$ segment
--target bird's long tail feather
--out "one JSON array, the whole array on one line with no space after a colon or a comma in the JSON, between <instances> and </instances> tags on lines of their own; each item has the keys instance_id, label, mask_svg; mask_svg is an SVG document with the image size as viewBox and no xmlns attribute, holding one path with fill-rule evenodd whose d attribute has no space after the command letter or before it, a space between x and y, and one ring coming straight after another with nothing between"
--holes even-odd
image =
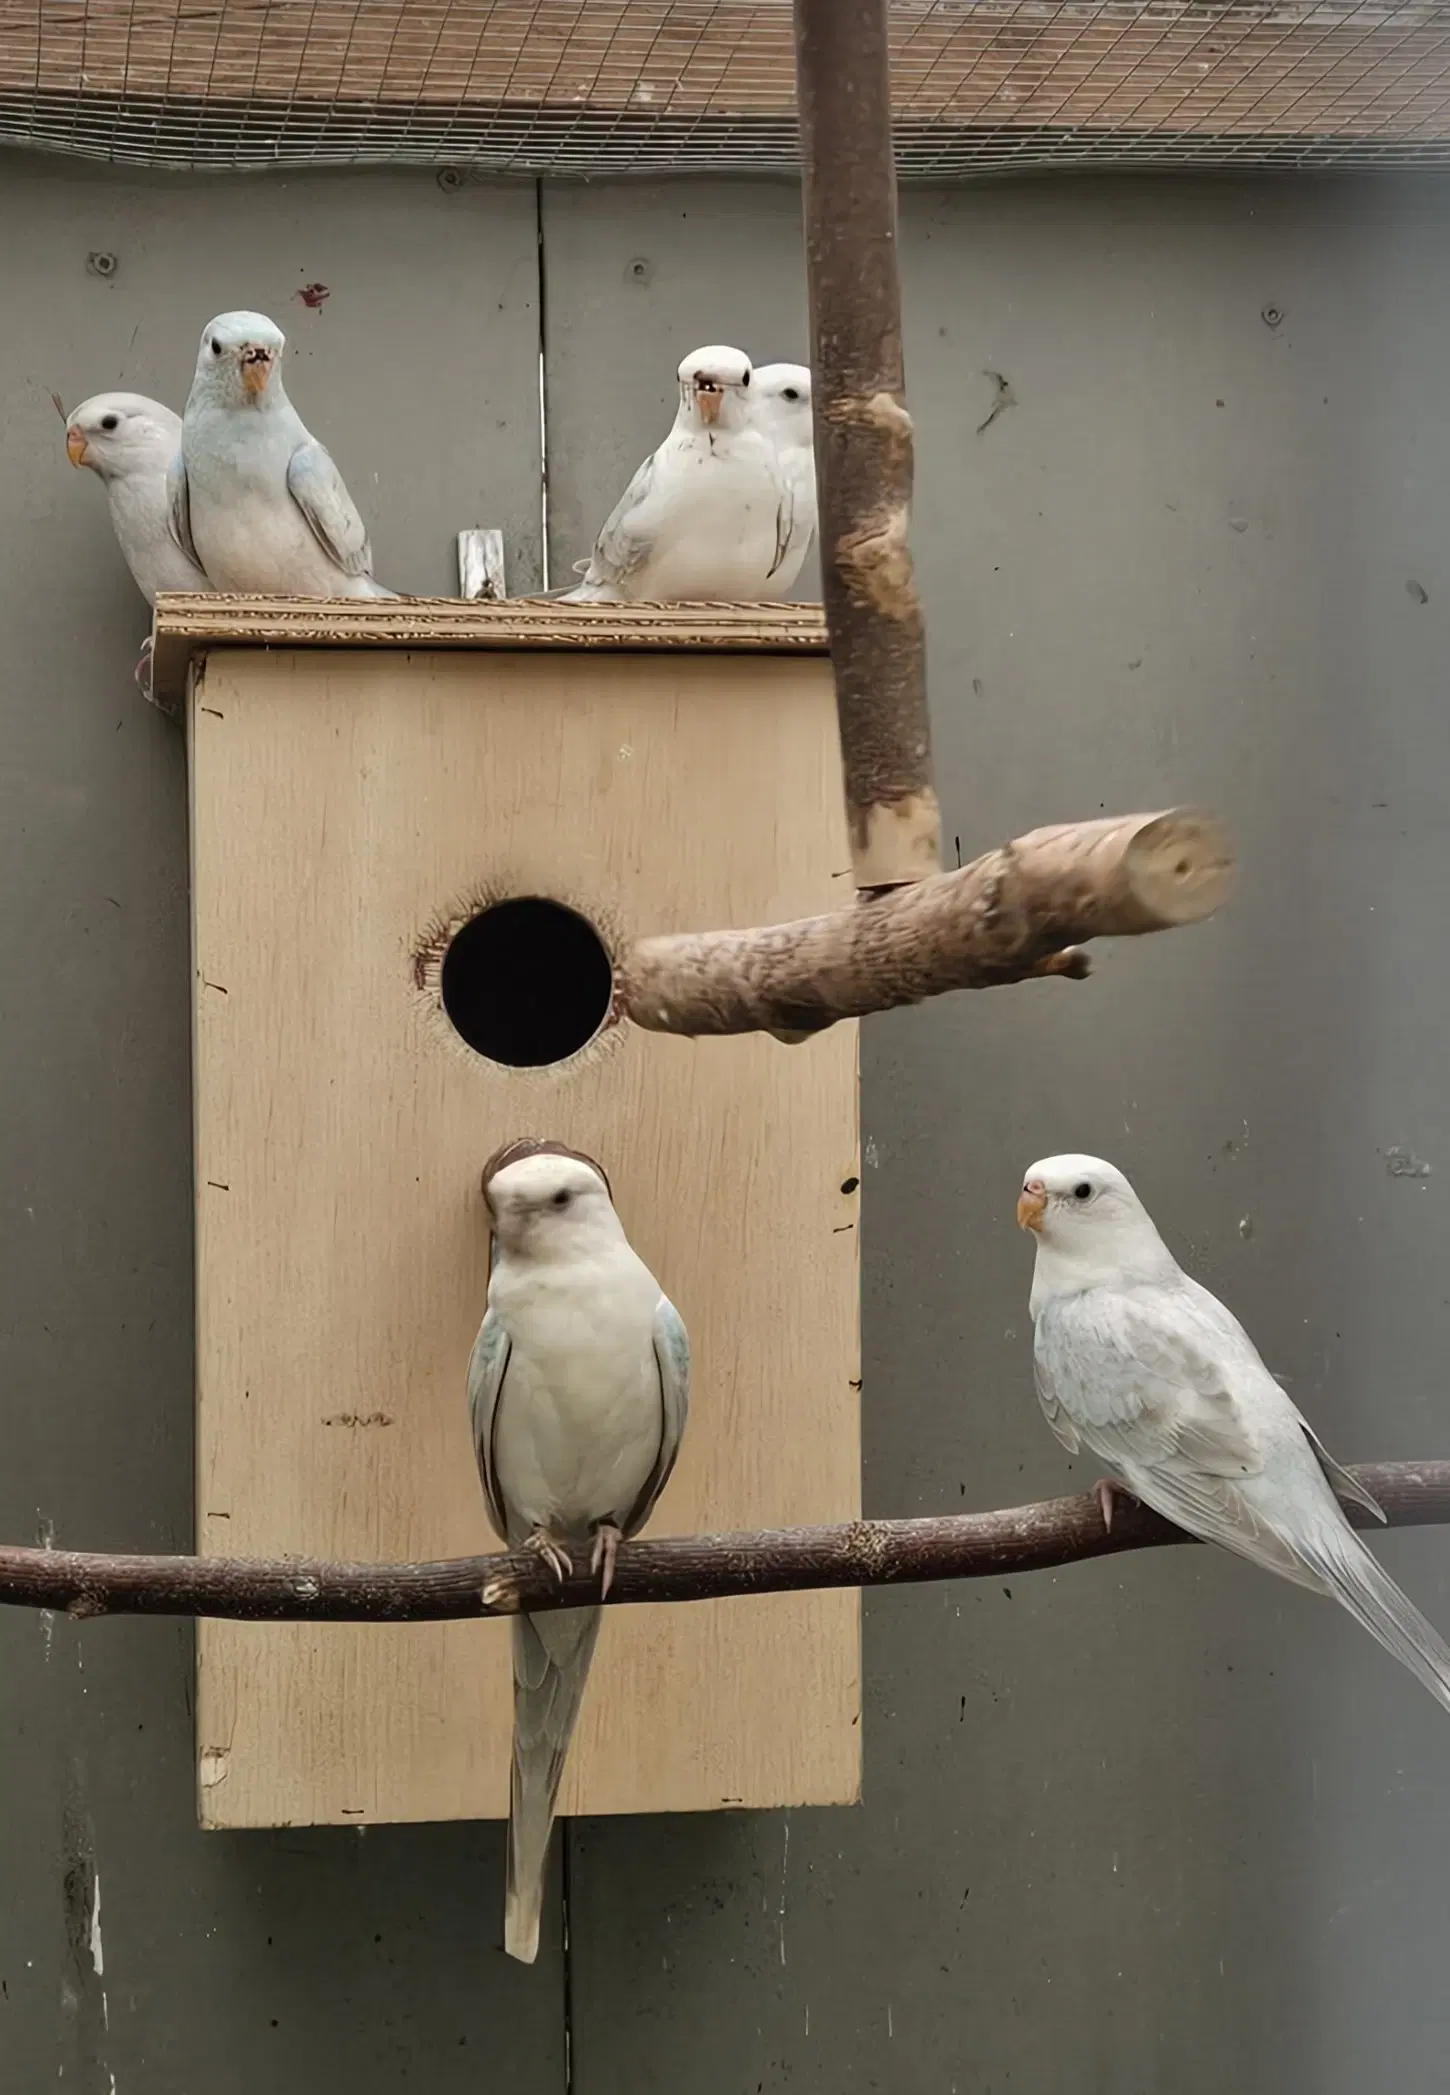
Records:
<instances>
[{"instance_id":1,"label":"bird's long tail feather","mask_svg":"<svg viewBox=\"0 0 1450 2095\"><path fill-rule=\"evenodd\" d=\"M582 1700L602 1619L602 1610L596 1607L514 1617L512 1628L514 1683L514 1724L504 1946L509 1955L527 1964L536 1958L550 1834L562 1772Z\"/></svg>"},{"instance_id":2,"label":"bird's long tail feather","mask_svg":"<svg viewBox=\"0 0 1450 2095\"><path fill-rule=\"evenodd\" d=\"M1444 1708L1450 1711L1450 1647L1398 1586L1349 1526L1338 1521L1317 1531L1309 1541L1300 1541L1300 1552L1312 1570L1318 1573L1328 1593L1415 1675Z\"/></svg>"}]
</instances>

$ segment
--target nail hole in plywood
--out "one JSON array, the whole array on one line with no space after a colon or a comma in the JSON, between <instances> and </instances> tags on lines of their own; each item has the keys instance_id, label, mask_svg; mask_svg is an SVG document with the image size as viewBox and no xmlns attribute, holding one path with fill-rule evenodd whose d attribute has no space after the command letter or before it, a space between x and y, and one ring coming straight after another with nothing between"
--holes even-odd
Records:
<instances>
[{"instance_id":1,"label":"nail hole in plywood","mask_svg":"<svg viewBox=\"0 0 1450 2095\"><path fill-rule=\"evenodd\" d=\"M536 1068L563 1061L583 1048L605 1023L611 1008L614 976L608 951L594 927L579 913L545 897L523 896L494 903L466 921L452 937L442 960L440 987L443 1006L453 1026L468 1045L492 1061L511 1067Z\"/></svg>"}]
</instances>

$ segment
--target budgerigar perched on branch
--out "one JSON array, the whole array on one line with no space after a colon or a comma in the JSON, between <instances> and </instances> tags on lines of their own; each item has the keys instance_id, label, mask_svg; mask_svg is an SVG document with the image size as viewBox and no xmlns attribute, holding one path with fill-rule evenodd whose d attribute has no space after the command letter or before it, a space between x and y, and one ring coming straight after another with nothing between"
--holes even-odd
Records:
<instances>
[{"instance_id":1,"label":"budgerigar perched on branch","mask_svg":"<svg viewBox=\"0 0 1450 2095\"><path fill-rule=\"evenodd\" d=\"M485 1168L484 1188L494 1238L487 1308L469 1368L469 1395L474 1442L491 1521L509 1547L537 1552L563 1582L575 1551L586 1556L608 1594L618 1540L636 1534L647 1522L677 1458L688 1409L690 1350L682 1321L626 1238L603 1171L591 1161L556 1144L517 1143L500 1150ZM596 1606L513 1618L514 1726L504 1948L522 1962L535 1960L548 1847L559 1785L600 1628L602 1610Z\"/></svg>"},{"instance_id":2,"label":"budgerigar perched on branch","mask_svg":"<svg viewBox=\"0 0 1450 2095\"><path fill-rule=\"evenodd\" d=\"M1069 1453L1089 1448L1113 1474L1097 1488L1108 1526L1117 1485L1192 1535L1223 1546L1294 1583L1336 1600L1450 1709L1450 1649L1389 1576L1349 1524L1335 1493L1385 1517L1370 1495L1330 1458L1228 1309L1180 1269L1129 1182L1114 1166L1089 1155L1061 1155L1030 1166L1017 1204L1018 1221L1037 1236L1031 1300L1037 1390L1047 1420Z\"/></svg>"}]
</instances>

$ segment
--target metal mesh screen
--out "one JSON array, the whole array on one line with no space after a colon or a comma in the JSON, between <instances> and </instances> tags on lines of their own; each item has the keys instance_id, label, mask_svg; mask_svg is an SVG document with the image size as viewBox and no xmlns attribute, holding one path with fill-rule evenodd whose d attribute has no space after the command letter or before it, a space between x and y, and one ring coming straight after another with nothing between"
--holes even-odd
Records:
<instances>
[{"instance_id":1,"label":"metal mesh screen","mask_svg":"<svg viewBox=\"0 0 1450 2095\"><path fill-rule=\"evenodd\" d=\"M797 166L789 0L406 0L0 0L0 141L137 165L201 169L416 163L528 176L793 172ZM1450 161L1450 3L1271 5L1186 0L905 0L892 8L897 139L902 178L935 181L1071 165L1315 166Z\"/></svg>"}]
</instances>

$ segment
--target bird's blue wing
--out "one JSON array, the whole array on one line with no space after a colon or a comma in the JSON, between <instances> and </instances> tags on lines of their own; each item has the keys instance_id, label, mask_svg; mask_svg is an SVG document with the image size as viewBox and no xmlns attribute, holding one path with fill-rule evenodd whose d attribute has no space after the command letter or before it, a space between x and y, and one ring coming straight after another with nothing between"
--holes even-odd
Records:
<instances>
[{"instance_id":1,"label":"bird's blue wing","mask_svg":"<svg viewBox=\"0 0 1450 2095\"><path fill-rule=\"evenodd\" d=\"M168 469L167 484L169 530L174 542L200 569L202 565L192 537L189 500L189 489L182 449L179 447Z\"/></svg>"},{"instance_id":2,"label":"bird's blue wing","mask_svg":"<svg viewBox=\"0 0 1450 2095\"><path fill-rule=\"evenodd\" d=\"M512 1349L508 1334L492 1308L485 1315L470 1360L468 1375L468 1396L473 1441L483 1490L491 1522L506 1547L509 1540L507 1516L494 1462L493 1443L495 1419Z\"/></svg>"},{"instance_id":3,"label":"bird's blue wing","mask_svg":"<svg viewBox=\"0 0 1450 2095\"><path fill-rule=\"evenodd\" d=\"M1036 1322L1034 1357L1038 1393L1049 1422L1070 1453L1084 1447L1102 1459L1133 1495L1191 1534L1228 1548L1285 1577L1311 1585L1291 1524L1270 1519L1262 1509L1282 1483L1283 1444L1274 1415L1293 1412L1234 1318L1205 1291L1099 1287L1048 1304ZM1303 1448L1309 1476L1323 1489L1310 1449Z\"/></svg>"},{"instance_id":4,"label":"bird's blue wing","mask_svg":"<svg viewBox=\"0 0 1450 2095\"><path fill-rule=\"evenodd\" d=\"M1037 1321L1034 1356L1039 1395L1059 1438L1070 1425L1078 1442L1123 1469L1175 1472L1180 1468L1236 1480L1261 1473L1266 1453L1253 1400L1269 1379L1249 1340L1213 1297L1206 1298L1216 1316L1205 1311L1188 1291L1099 1287L1049 1303Z\"/></svg>"},{"instance_id":5,"label":"bird's blue wing","mask_svg":"<svg viewBox=\"0 0 1450 2095\"><path fill-rule=\"evenodd\" d=\"M637 571L654 546L655 521L650 502L656 470L656 453L641 464L599 532L592 558L585 569L586 584L618 585Z\"/></svg>"},{"instance_id":6,"label":"bird's blue wing","mask_svg":"<svg viewBox=\"0 0 1450 2095\"><path fill-rule=\"evenodd\" d=\"M817 521L813 463L808 460L804 467L797 469L794 465L783 471L781 493L776 526L776 554L769 572L772 576L783 566L793 562L797 568L804 562Z\"/></svg>"},{"instance_id":7,"label":"bird's blue wing","mask_svg":"<svg viewBox=\"0 0 1450 2095\"><path fill-rule=\"evenodd\" d=\"M794 540L794 493L789 481L785 478L782 482L776 521L776 538L775 553L767 576L773 576L779 569L793 548Z\"/></svg>"},{"instance_id":8,"label":"bird's blue wing","mask_svg":"<svg viewBox=\"0 0 1450 2095\"><path fill-rule=\"evenodd\" d=\"M350 577L371 576L371 550L363 522L328 451L313 438L293 451L287 470L287 486L319 544L344 574Z\"/></svg>"},{"instance_id":9,"label":"bird's blue wing","mask_svg":"<svg viewBox=\"0 0 1450 2095\"><path fill-rule=\"evenodd\" d=\"M645 1486L622 1528L626 1536L634 1536L644 1527L668 1481L678 1455L688 1414L691 1362L688 1336L681 1317L667 1298L661 1295L654 1315L653 1346L659 1377L661 1400L661 1439L657 1457Z\"/></svg>"}]
</instances>

